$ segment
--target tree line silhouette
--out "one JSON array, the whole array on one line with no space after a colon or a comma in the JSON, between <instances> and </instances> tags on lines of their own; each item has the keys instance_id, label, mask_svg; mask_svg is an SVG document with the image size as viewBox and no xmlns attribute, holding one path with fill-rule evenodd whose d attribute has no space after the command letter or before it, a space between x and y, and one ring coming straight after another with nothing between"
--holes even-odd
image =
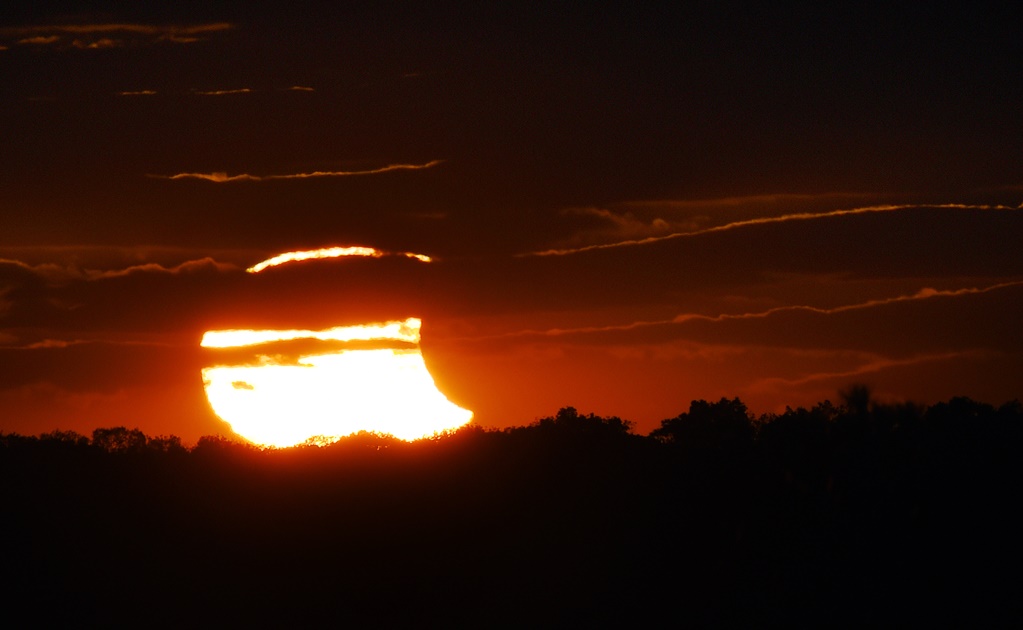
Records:
<instances>
[{"instance_id":1,"label":"tree line silhouette","mask_svg":"<svg viewBox=\"0 0 1023 630\"><path fill-rule=\"evenodd\" d=\"M526 426L495 431L474 426L413 443L364 432L325 446L264 449L210 435L188 448L175 436L152 437L124 427L98 429L88 437L66 430L35 436L0 434L1 530L4 542L5 610L29 614L34 623L170 626L333 624L401 626L443 623L480 626L559 626L567 624L780 625L997 625L1019 620L1020 497L1023 408L1017 400L998 407L961 397L930 406L874 403L867 389L858 385L842 393L842 401L754 417L738 398L697 402L644 437L626 420L580 413L570 406Z\"/></svg>"}]
</instances>

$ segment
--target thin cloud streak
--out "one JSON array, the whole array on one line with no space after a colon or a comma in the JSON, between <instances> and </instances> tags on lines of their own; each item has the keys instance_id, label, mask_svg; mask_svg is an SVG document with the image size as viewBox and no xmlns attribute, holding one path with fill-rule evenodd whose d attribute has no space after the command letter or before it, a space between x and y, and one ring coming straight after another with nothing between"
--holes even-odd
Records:
<instances>
[{"instance_id":1,"label":"thin cloud streak","mask_svg":"<svg viewBox=\"0 0 1023 630\"><path fill-rule=\"evenodd\" d=\"M41 279L45 282L52 285L57 285L65 282L82 278L82 271L76 267L72 266L65 266L53 263L46 263L33 265L19 260L12 259L0 258L0 268L6 265L12 266L34 277Z\"/></svg>"},{"instance_id":2,"label":"thin cloud streak","mask_svg":"<svg viewBox=\"0 0 1023 630\"><path fill-rule=\"evenodd\" d=\"M667 199L639 200L612 203L604 207L569 207L562 210L561 215L586 217L601 224L585 228L566 239L552 245L551 249L568 250L598 243L615 243L698 231L707 228L713 216L742 210L747 217L732 217L732 222L779 208L790 215L805 210L809 204L831 203L831 209L845 205L865 205L864 199L877 198L875 193L834 192L814 194L785 193L682 200Z\"/></svg>"},{"instance_id":3,"label":"thin cloud streak","mask_svg":"<svg viewBox=\"0 0 1023 630\"><path fill-rule=\"evenodd\" d=\"M204 91L195 91L195 94L206 96L216 96L240 94L244 94L251 93L253 90L249 88L241 88L237 89L218 90Z\"/></svg>"},{"instance_id":4,"label":"thin cloud streak","mask_svg":"<svg viewBox=\"0 0 1023 630\"><path fill-rule=\"evenodd\" d=\"M901 204L899 205L882 205L823 212L803 212L771 217L764 217L739 221L703 229L608 243L591 245L575 248L553 249L515 254L516 257L551 256L562 256L591 251L645 245L671 240L733 230L758 225L781 223L795 221L805 221L845 216L892 212L914 209L929 208L975 210L1006 211L1020 210L1023 206L952 204Z\"/></svg>"},{"instance_id":5,"label":"thin cloud streak","mask_svg":"<svg viewBox=\"0 0 1023 630\"><path fill-rule=\"evenodd\" d=\"M188 25L160 25L125 23L69 24L57 24L0 28L0 37L15 38L19 44L49 45L62 41L62 36L80 36L122 34L133 36L150 36L153 42L168 41L175 43L193 43L200 40L199 36L233 29L234 25L223 22ZM78 48L97 48L117 46L123 43L106 37L102 37L94 42L85 42L77 40L71 44Z\"/></svg>"},{"instance_id":6,"label":"thin cloud streak","mask_svg":"<svg viewBox=\"0 0 1023 630\"><path fill-rule=\"evenodd\" d=\"M622 207L637 208L689 209L734 207L742 207L752 205L764 205L780 203L805 202L810 202L840 199L870 198L877 195L870 193L835 192L817 194L783 193L727 197L687 200L663 200L631 201L615 204Z\"/></svg>"},{"instance_id":7,"label":"thin cloud streak","mask_svg":"<svg viewBox=\"0 0 1023 630\"><path fill-rule=\"evenodd\" d=\"M688 313L678 315L672 319L649 321L639 321L626 324L572 328L556 328L545 330L524 330L489 336L465 338L467 340L479 340L518 337L549 337L627 331L642 328L657 326L678 325L693 321L720 322L732 320L755 319L764 319L780 313L791 312L805 312L823 315L831 315L845 312L868 309L891 304L924 300L940 297L957 297L982 294L1006 288L1023 286L1023 280L1000 283L984 287L972 287L950 290L941 290L925 287L913 294L872 300L829 308L823 308L805 305L790 305L776 307L762 311L745 313L709 315Z\"/></svg>"},{"instance_id":8,"label":"thin cloud streak","mask_svg":"<svg viewBox=\"0 0 1023 630\"><path fill-rule=\"evenodd\" d=\"M319 259L328 259L346 257L367 257L376 258L394 255L415 259L427 263L432 262L432 258L426 255L409 252L394 253L382 251L371 247L352 246L350 247L336 247L287 252L262 261L246 269L247 273L258 273L268 268L278 266L292 262Z\"/></svg>"},{"instance_id":9,"label":"thin cloud streak","mask_svg":"<svg viewBox=\"0 0 1023 630\"><path fill-rule=\"evenodd\" d=\"M117 48L123 45L123 41L107 38L103 38L93 41L85 41L77 39L72 42L72 46L76 48L88 50Z\"/></svg>"},{"instance_id":10,"label":"thin cloud streak","mask_svg":"<svg viewBox=\"0 0 1023 630\"><path fill-rule=\"evenodd\" d=\"M953 352L921 355L904 359L891 359L881 357L853 369L837 372L826 372L816 373L793 379L778 377L770 377L757 380L750 386L750 390L771 390L778 386L795 386L830 380L846 380L892 368L909 367L925 363L946 361L968 357L982 356L979 351L967 351L965 352Z\"/></svg>"},{"instance_id":11,"label":"thin cloud streak","mask_svg":"<svg viewBox=\"0 0 1023 630\"><path fill-rule=\"evenodd\" d=\"M171 267L166 266L155 263L148 263L115 270L105 271L85 270L83 274L86 280L95 280L122 277L140 273L153 273L170 274L193 273L208 270L213 270L217 272L228 272L237 271L241 269L233 264L219 262L209 257L187 261Z\"/></svg>"},{"instance_id":12,"label":"thin cloud streak","mask_svg":"<svg viewBox=\"0 0 1023 630\"><path fill-rule=\"evenodd\" d=\"M169 268L188 261L209 258L241 264L263 253L260 249L202 248L144 245L114 246L113 245L60 245L3 247L0 251L0 260L28 265L39 264L63 264L68 267L99 269L119 269L142 264L160 263Z\"/></svg>"},{"instance_id":13,"label":"thin cloud streak","mask_svg":"<svg viewBox=\"0 0 1023 630\"><path fill-rule=\"evenodd\" d=\"M21 39L17 43L24 45L48 45L60 41L60 36L35 36Z\"/></svg>"},{"instance_id":14,"label":"thin cloud streak","mask_svg":"<svg viewBox=\"0 0 1023 630\"><path fill-rule=\"evenodd\" d=\"M103 339L79 339L67 340L47 338L42 340L25 345L8 348L14 350L40 350L63 349L75 346L102 346L172 348L177 345L165 342L143 341L130 341Z\"/></svg>"},{"instance_id":15,"label":"thin cloud streak","mask_svg":"<svg viewBox=\"0 0 1023 630\"><path fill-rule=\"evenodd\" d=\"M72 265L67 266L51 263L32 265L18 260L8 259L0 259L0 265L10 265L23 270L55 286L74 281L91 281L122 277L143 273L152 273L176 275L183 273L193 273L211 269L220 272L240 271L240 267L230 263L219 262L209 257L186 261L174 266L167 266L156 263L149 263L108 270L82 269Z\"/></svg>"},{"instance_id":16,"label":"thin cloud streak","mask_svg":"<svg viewBox=\"0 0 1023 630\"><path fill-rule=\"evenodd\" d=\"M29 35L39 33L53 33L84 34L118 32L127 32L151 34L173 33L190 35L228 30L233 28L232 24L223 22L182 26L164 26L136 23L112 23L44 25L1 28L0 34L9 35L20 34Z\"/></svg>"},{"instance_id":17,"label":"thin cloud streak","mask_svg":"<svg viewBox=\"0 0 1023 630\"><path fill-rule=\"evenodd\" d=\"M828 308L822 308L803 305L795 305L776 307L761 312L737 314L722 314L715 316L710 316L698 314L684 314L676 316L671 322L676 323L698 320L717 322L729 320L752 319L765 318L778 313L787 312L807 312L826 315L871 308L896 303L923 300L939 297L954 297L981 294L1000 289L1017 286L1023 286L1023 281L1011 281L978 288L974 287L951 290L939 290L927 287L911 295L902 295L890 298L871 300L865 302Z\"/></svg>"},{"instance_id":18,"label":"thin cloud streak","mask_svg":"<svg viewBox=\"0 0 1023 630\"><path fill-rule=\"evenodd\" d=\"M376 169L353 171L318 171L302 173L260 176L248 174L229 175L225 172L201 173L180 173L173 175L157 175L149 174L148 177L159 179L174 180L197 179L215 183L252 182L333 177L342 177L371 175L403 170L421 170L431 168L443 163L443 160L433 160L423 164L392 164Z\"/></svg>"}]
</instances>

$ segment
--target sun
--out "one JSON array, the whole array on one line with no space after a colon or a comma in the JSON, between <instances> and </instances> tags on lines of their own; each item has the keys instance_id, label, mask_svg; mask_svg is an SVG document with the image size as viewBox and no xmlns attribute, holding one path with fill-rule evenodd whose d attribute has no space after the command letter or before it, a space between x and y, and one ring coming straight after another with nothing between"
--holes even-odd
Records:
<instances>
[{"instance_id":1,"label":"sun","mask_svg":"<svg viewBox=\"0 0 1023 630\"><path fill-rule=\"evenodd\" d=\"M414 319L334 328L318 331L292 330L223 330L206 332L201 345L213 353L213 365L202 370L205 392L214 412L242 437L261 445L281 447L293 446L315 438L317 442L330 442L360 431L371 431L411 441L463 426L471 420L473 413L450 402L437 388L428 371L419 347L420 320Z\"/></svg>"}]
</instances>

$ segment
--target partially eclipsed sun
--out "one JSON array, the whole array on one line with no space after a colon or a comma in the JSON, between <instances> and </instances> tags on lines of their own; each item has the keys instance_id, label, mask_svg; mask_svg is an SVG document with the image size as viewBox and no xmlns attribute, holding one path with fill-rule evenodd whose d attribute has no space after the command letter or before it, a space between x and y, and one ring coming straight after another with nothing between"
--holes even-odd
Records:
<instances>
[{"instance_id":1,"label":"partially eclipsed sun","mask_svg":"<svg viewBox=\"0 0 1023 630\"><path fill-rule=\"evenodd\" d=\"M230 355L232 360L202 370L205 392L214 411L240 435L258 444L283 447L304 443L311 438L328 442L365 430L411 441L463 426L471 420L472 412L452 404L436 387L418 347L420 320L411 318L404 321L334 328L321 331L226 330L206 332L201 346ZM281 353L296 344L309 344L306 350L289 357Z\"/></svg>"}]
</instances>

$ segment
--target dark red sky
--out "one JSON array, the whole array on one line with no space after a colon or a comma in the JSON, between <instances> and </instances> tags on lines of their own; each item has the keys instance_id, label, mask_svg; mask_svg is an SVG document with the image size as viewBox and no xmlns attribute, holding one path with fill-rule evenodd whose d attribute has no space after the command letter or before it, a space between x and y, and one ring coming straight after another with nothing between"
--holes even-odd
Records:
<instances>
[{"instance_id":1,"label":"dark red sky","mask_svg":"<svg viewBox=\"0 0 1023 630\"><path fill-rule=\"evenodd\" d=\"M209 328L253 326L321 327L417 315L423 318L423 353L442 390L489 426L523 424L566 405L633 420L644 434L696 398L741 397L756 413L818 402L853 382L868 383L881 399L931 402L962 394L997 404L1023 395L1023 209L1023 47L1012 3L901 3L895 7L754 8L751 3L680 3L674 8L588 3L489 8L470 3L255 9L247 3L202 3L143 10L90 2L5 9L0 31L0 430L26 433L125 424L189 439L228 430L211 413L202 394L200 336ZM244 268L281 251L355 244L431 255L433 264L397 258L303 262L252 276Z\"/></svg>"}]
</instances>

